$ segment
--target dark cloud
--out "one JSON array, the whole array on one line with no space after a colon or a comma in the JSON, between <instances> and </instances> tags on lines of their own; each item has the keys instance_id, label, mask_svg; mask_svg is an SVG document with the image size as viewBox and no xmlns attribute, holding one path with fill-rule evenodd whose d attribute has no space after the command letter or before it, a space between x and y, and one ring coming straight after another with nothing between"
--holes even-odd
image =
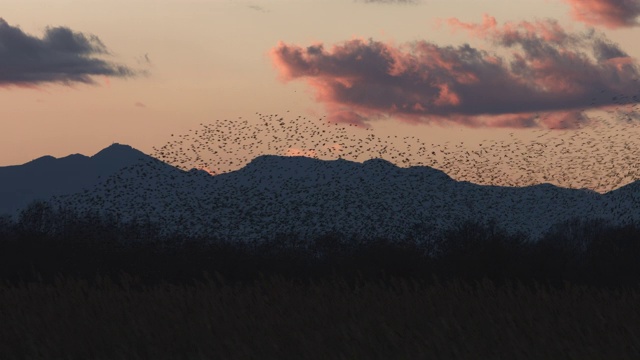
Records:
<instances>
[{"instance_id":1,"label":"dark cloud","mask_svg":"<svg viewBox=\"0 0 640 360\"><path fill-rule=\"evenodd\" d=\"M596 39L593 44L593 51L596 58L599 62L606 61L611 59L620 58L627 58L630 56L625 52L616 44L611 42L606 39Z\"/></svg>"},{"instance_id":2,"label":"dark cloud","mask_svg":"<svg viewBox=\"0 0 640 360\"><path fill-rule=\"evenodd\" d=\"M568 33L554 20L532 22L506 23L500 28L493 17L486 15L482 24L469 24L450 18L446 22L454 29L463 29L512 54L510 59L468 45L456 46L441 46L425 41L417 41L397 46L373 40L351 40L327 49L322 43L303 47L280 42L270 53L284 81L304 79L316 90L317 100L325 105L333 120L364 125L376 120L392 117L414 123L453 122L470 126L571 128L589 122L583 111L589 108L621 105L610 97L603 99L601 93L640 93L636 80L640 75L638 64L616 45L594 30L583 33Z\"/></svg>"},{"instance_id":3,"label":"dark cloud","mask_svg":"<svg viewBox=\"0 0 640 360\"><path fill-rule=\"evenodd\" d=\"M263 7L258 5L248 5L248 8L261 12L265 13L269 11Z\"/></svg>"},{"instance_id":4,"label":"dark cloud","mask_svg":"<svg viewBox=\"0 0 640 360\"><path fill-rule=\"evenodd\" d=\"M640 17L640 1L636 0L565 0L572 8L572 15L575 20L595 26L603 26L612 29L627 27L639 26L638 17Z\"/></svg>"},{"instance_id":5,"label":"dark cloud","mask_svg":"<svg viewBox=\"0 0 640 360\"><path fill-rule=\"evenodd\" d=\"M27 86L51 82L67 84L78 82L92 84L96 82L90 77L96 75L110 77L130 77L144 73L132 70L128 67L103 60L95 57L97 55L110 55L108 50L98 37L75 32L65 27L47 27L44 36L39 38L26 34L18 27L9 25L4 19L0 18L0 86L14 85Z\"/></svg>"}]
</instances>

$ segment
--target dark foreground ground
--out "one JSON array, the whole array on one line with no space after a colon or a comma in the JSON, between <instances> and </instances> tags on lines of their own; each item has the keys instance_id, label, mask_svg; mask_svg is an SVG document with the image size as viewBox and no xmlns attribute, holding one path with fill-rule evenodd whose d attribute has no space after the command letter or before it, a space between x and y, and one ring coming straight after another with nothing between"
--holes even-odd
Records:
<instances>
[{"instance_id":1,"label":"dark foreground ground","mask_svg":"<svg viewBox=\"0 0 640 360\"><path fill-rule=\"evenodd\" d=\"M466 223L422 247L410 239L394 243L383 239L358 240L332 233L313 239L300 239L291 234L250 246L217 239L159 238L153 224L120 224L87 215L42 221L43 217L22 217L19 222L0 221L0 359L461 359L640 359L640 229L633 226L615 228L598 221L582 222L578 220L556 227L545 239L534 244L521 237L510 238L494 226Z\"/></svg>"}]
</instances>

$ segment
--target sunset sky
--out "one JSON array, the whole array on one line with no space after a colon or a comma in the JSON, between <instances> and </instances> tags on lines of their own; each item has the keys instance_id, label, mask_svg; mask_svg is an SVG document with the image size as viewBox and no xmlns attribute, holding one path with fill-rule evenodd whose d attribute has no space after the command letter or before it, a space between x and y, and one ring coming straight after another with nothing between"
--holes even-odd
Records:
<instances>
[{"instance_id":1,"label":"sunset sky","mask_svg":"<svg viewBox=\"0 0 640 360\"><path fill-rule=\"evenodd\" d=\"M578 127L588 128L605 117L640 121L640 66L640 2L633 0L426 0L422 1L344 0L126 0L3 0L0 24L0 166L20 164L46 154L61 157L75 152L91 155L114 142L125 143L148 153L171 140L171 133L182 133L218 119L242 119L258 122L256 113L301 115L363 126L378 135L392 134L416 136L428 143L458 142L475 143L489 139L507 139L510 133L524 140L534 137L534 131L553 128L566 134Z\"/></svg>"}]
</instances>

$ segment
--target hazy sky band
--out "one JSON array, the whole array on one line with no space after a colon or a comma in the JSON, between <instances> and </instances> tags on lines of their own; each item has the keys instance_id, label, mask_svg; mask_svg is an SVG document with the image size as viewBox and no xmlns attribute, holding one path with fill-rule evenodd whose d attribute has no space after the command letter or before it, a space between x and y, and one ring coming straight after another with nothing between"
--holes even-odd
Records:
<instances>
[{"instance_id":1,"label":"hazy sky band","mask_svg":"<svg viewBox=\"0 0 640 360\"><path fill-rule=\"evenodd\" d=\"M477 143L482 128L488 127L497 136L513 130L539 128L572 128L577 123L589 125L606 110L628 119L637 119L637 83L630 82L637 73L637 2L544 0L480 2L466 0L434 1L279 0L240 2L236 0L148 0L72 2L57 0L7 0L3 2L2 42L15 45L1 48L0 86L2 130L0 137L0 164L19 164L45 154L62 156L77 152L91 154L115 141L129 144L147 152L168 140L168 135L219 119L249 118L257 112L302 114L318 118L329 114L333 120L370 126L381 133L394 132L440 141L450 138ZM283 66L274 69L274 52L281 46L302 50L322 44L324 63L306 61L318 70L317 75L299 73L282 83ZM328 68L327 64L346 55L359 55L364 51L367 62L377 62L373 68L356 69L345 58ZM541 43L539 39L549 35L564 37L561 43ZM463 126L474 130L463 136L456 128ZM334 53L335 47L344 47L342 55ZM508 34L509 25L518 37Z\"/></svg>"}]
</instances>

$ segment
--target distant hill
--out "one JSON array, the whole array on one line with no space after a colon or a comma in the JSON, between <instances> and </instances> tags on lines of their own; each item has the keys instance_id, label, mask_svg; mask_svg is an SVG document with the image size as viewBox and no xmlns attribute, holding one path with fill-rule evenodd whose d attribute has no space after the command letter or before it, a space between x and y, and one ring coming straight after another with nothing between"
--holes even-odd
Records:
<instances>
[{"instance_id":1,"label":"distant hill","mask_svg":"<svg viewBox=\"0 0 640 360\"><path fill-rule=\"evenodd\" d=\"M33 200L44 200L56 195L71 194L93 187L103 179L121 169L143 160L154 160L151 157L127 145L113 144L90 157L79 154L75 154L60 158L49 156L44 156L22 165L0 167L0 214L14 214Z\"/></svg>"},{"instance_id":2,"label":"distant hill","mask_svg":"<svg viewBox=\"0 0 640 360\"><path fill-rule=\"evenodd\" d=\"M183 171L126 145L114 144L90 157L77 154L58 159L48 155L19 166L0 167L0 212L15 215L31 201L41 199L80 210L94 210L123 219L141 218L160 222L168 232L198 233L243 240L261 239L287 233L313 236L331 231L368 237L403 238L407 236L424 237L431 231L442 231L466 219L485 221L495 219L498 224L514 232L521 231L534 237L539 236L554 224L574 217L587 218L599 217L622 223L640 221L640 186L637 182L602 195L592 191L560 188L550 184L521 187L487 186L453 180L442 171L425 166L401 168L381 159L373 159L360 163L340 159L328 161L303 157L259 156L237 171L213 176L202 170Z\"/></svg>"},{"instance_id":3,"label":"distant hill","mask_svg":"<svg viewBox=\"0 0 640 360\"><path fill-rule=\"evenodd\" d=\"M360 163L340 159L327 161L303 157L259 156L238 171L212 176L201 170L183 171L124 145L113 145L91 157L73 155L59 159L44 157L23 165L0 168L2 192L0 208L15 215L17 208L36 198L48 198L55 205L65 205L80 210L95 210L124 220L138 218L157 221L166 231L208 235L241 240L258 240L282 234L293 233L309 237L329 232L396 239L409 236L426 238L430 231L440 232L467 219L486 221L492 219L512 232L520 231L535 237L545 232L553 224L576 217L586 219L596 217L612 220L617 224L640 221L640 185L634 183L603 195L588 190L566 189L547 184L524 187L485 186L452 179L442 171L428 167L400 168L382 159L373 159Z\"/></svg>"}]
</instances>

